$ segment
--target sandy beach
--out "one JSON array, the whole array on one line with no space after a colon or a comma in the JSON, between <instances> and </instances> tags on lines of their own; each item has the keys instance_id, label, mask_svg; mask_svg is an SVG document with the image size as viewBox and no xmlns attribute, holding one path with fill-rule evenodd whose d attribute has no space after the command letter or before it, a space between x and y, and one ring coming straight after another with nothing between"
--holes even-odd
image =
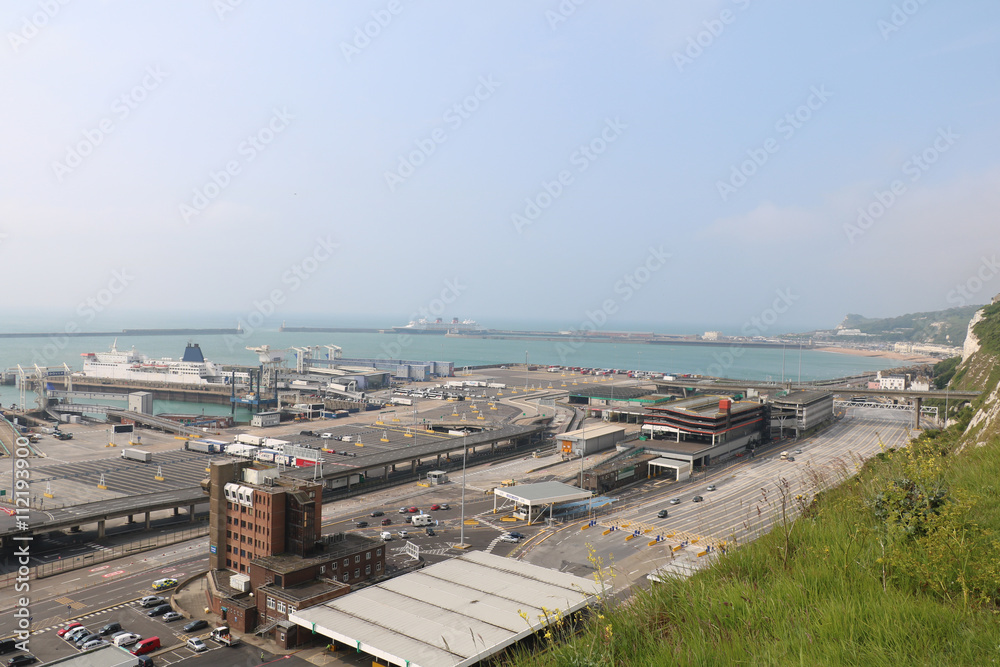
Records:
<instances>
[{"instance_id":1,"label":"sandy beach","mask_svg":"<svg viewBox=\"0 0 1000 667\"><path fill-rule=\"evenodd\" d=\"M835 347L821 347L815 349L818 351L867 357L881 358L915 364L933 364L937 363L941 360L927 355L913 354L906 354L887 351L865 350L849 348Z\"/></svg>"}]
</instances>

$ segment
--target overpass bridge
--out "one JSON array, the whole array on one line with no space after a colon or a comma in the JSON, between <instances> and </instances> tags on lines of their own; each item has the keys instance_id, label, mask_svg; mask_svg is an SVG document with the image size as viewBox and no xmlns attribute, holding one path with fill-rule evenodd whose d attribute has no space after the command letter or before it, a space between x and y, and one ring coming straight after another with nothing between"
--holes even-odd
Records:
<instances>
[{"instance_id":1,"label":"overpass bridge","mask_svg":"<svg viewBox=\"0 0 1000 667\"><path fill-rule=\"evenodd\" d=\"M73 529L85 524L98 523L98 538L104 537L106 520L125 517L131 521L134 515L145 514L145 527L150 530L150 512L174 508L175 512L181 507L188 507L190 521L194 521L195 505L208 502L208 497L199 486L135 496L127 496L77 505L53 510L31 510L25 523L18 524L18 518L0 512L0 551L12 547L14 535L36 534L69 528Z\"/></svg>"},{"instance_id":2,"label":"overpass bridge","mask_svg":"<svg viewBox=\"0 0 1000 667\"><path fill-rule=\"evenodd\" d=\"M315 480L327 485L351 488L351 476L382 468L387 482L390 470L394 471L397 465L410 465L413 472L425 460L436 457L435 463L440 465L442 456L456 453L460 457L464 446L471 452L487 447L493 452L499 442L510 441L517 447L533 443L546 429L545 425L509 425L502 428L471 435L464 438L438 433L436 438L399 449L366 453L360 448L350 456L324 453L321 466L284 470L283 475L305 480ZM150 526L150 512L186 507L193 522L196 505L209 502L201 486L196 486L155 493L127 496L50 510L31 509L26 525L18 525L18 518L0 511L0 550L12 548L15 536L40 533L97 523L99 538L104 536L106 520L144 514L147 530Z\"/></svg>"},{"instance_id":3,"label":"overpass bridge","mask_svg":"<svg viewBox=\"0 0 1000 667\"><path fill-rule=\"evenodd\" d=\"M932 390L928 391L875 389L829 386L819 386L815 384L797 383L780 384L751 382L742 383L730 382L721 383L701 381L690 379L686 381L675 381L654 380L653 383L659 388L675 388L692 389L709 392L744 392L748 389L754 389L761 392L788 391L814 391L819 390L828 391L834 394L848 394L862 396L878 396L917 399L935 398L944 399L962 399L971 400L976 398L983 392L972 391Z\"/></svg>"}]
</instances>

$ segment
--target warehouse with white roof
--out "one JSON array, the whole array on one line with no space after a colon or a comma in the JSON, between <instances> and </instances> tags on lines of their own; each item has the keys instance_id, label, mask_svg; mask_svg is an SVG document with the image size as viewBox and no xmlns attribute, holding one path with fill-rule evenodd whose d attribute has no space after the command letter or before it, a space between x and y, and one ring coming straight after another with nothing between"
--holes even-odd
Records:
<instances>
[{"instance_id":1,"label":"warehouse with white roof","mask_svg":"<svg viewBox=\"0 0 1000 667\"><path fill-rule=\"evenodd\" d=\"M556 609L565 616L593 604L602 590L593 578L580 577L484 552L469 552L460 556L291 614L289 619L309 632L317 633L394 665L413 667L464 667L488 658L546 626Z\"/></svg>"}]
</instances>

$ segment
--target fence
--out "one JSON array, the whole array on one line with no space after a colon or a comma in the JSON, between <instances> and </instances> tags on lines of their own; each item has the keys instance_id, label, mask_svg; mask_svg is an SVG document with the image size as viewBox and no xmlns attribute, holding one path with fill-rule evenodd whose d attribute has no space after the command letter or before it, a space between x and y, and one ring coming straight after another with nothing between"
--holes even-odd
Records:
<instances>
[{"instance_id":1,"label":"fence","mask_svg":"<svg viewBox=\"0 0 1000 667\"><path fill-rule=\"evenodd\" d=\"M199 537L207 536L209 531L208 524L174 533L155 537L109 548L101 551L42 564L31 569L29 576L32 579L40 579L65 572L120 558ZM18 575L16 571L0 576L0 589L11 586L16 582Z\"/></svg>"}]
</instances>

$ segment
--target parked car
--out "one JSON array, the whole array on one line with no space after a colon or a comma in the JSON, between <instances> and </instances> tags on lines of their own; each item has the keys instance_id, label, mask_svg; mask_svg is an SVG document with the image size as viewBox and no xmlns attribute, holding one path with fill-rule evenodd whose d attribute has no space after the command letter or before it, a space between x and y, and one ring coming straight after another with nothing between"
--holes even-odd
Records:
<instances>
[{"instance_id":1,"label":"parked car","mask_svg":"<svg viewBox=\"0 0 1000 667\"><path fill-rule=\"evenodd\" d=\"M146 616L153 617L161 616L173 610L170 604L162 604L155 607L148 612Z\"/></svg>"},{"instance_id":2,"label":"parked car","mask_svg":"<svg viewBox=\"0 0 1000 667\"><path fill-rule=\"evenodd\" d=\"M137 667L154 667L154 663L152 657L148 656L139 656L137 660Z\"/></svg>"},{"instance_id":3,"label":"parked car","mask_svg":"<svg viewBox=\"0 0 1000 667\"><path fill-rule=\"evenodd\" d=\"M450 508L449 504L447 503L441 503L439 507L439 509L444 510L449 510Z\"/></svg>"},{"instance_id":4,"label":"parked car","mask_svg":"<svg viewBox=\"0 0 1000 667\"><path fill-rule=\"evenodd\" d=\"M412 523L412 517L408 515L405 517L404 518L404 523Z\"/></svg>"},{"instance_id":5,"label":"parked car","mask_svg":"<svg viewBox=\"0 0 1000 667\"><path fill-rule=\"evenodd\" d=\"M702 496L698 495L693 497L693 502L701 502L704 500Z\"/></svg>"},{"instance_id":6,"label":"parked car","mask_svg":"<svg viewBox=\"0 0 1000 667\"><path fill-rule=\"evenodd\" d=\"M370 516L373 517L380 517L384 515L384 512L380 510L376 510L372 512Z\"/></svg>"},{"instance_id":7,"label":"parked car","mask_svg":"<svg viewBox=\"0 0 1000 667\"><path fill-rule=\"evenodd\" d=\"M392 533L388 531L381 531L380 536L381 539L385 541L390 541L394 538L392 538Z\"/></svg>"},{"instance_id":8,"label":"parked car","mask_svg":"<svg viewBox=\"0 0 1000 667\"><path fill-rule=\"evenodd\" d=\"M87 642L82 645L81 650L89 650L103 645L107 645L110 643L105 640L101 638L97 638Z\"/></svg>"},{"instance_id":9,"label":"parked car","mask_svg":"<svg viewBox=\"0 0 1000 667\"><path fill-rule=\"evenodd\" d=\"M16 641L13 639L6 639L4 640L0 640L0 654L4 654L16 649Z\"/></svg>"},{"instance_id":10,"label":"parked car","mask_svg":"<svg viewBox=\"0 0 1000 667\"><path fill-rule=\"evenodd\" d=\"M427 526L426 531L426 535L429 536L435 536L436 534L433 528Z\"/></svg>"},{"instance_id":11,"label":"parked car","mask_svg":"<svg viewBox=\"0 0 1000 667\"><path fill-rule=\"evenodd\" d=\"M668 502L675 505L680 503L682 499L678 498L673 498Z\"/></svg>"},{"instance_id":12,"label":"parked car","mask_svg":"<svg viewBox=\"0 0 1000 667\"><path fill-rule=\"evenodd\" d=\"M186 647L196 652L207 650L207 646L201 639L197 638L189 638L186 643Z\"/></svg>"},{"instance_id":13,"label":"parked car","mask_svg":"<svg viewBox=\"0 0 1000 667\"><path fill-rule=\"evenodd\" d=\"M145 608L157 606L162 604L166 602L166 599L160 596L152 595L141 598L140 605Z\"/></svg>"},{"instance_id":14,"label":"parked car","mask_svg":"<svg viewBox=\"0 0 1000 667\"><path fill-rule=\"evenodd\" d=\"M320 433L320 437L323 439L328 439L332 438L332 434L328 432Z\"/></svg>"},{"instance_id":15,"label":"parked car","mask_svg":"<svg viewBox=\"0 0 1000 667\"><path fill-rule=\"evenodd\" d=\"M430 508L431 511L436 511L442 508L440 506L439 504L432 504Z\"/></svg>"},{"instance_id":16,"label":"parked car","mask_svg":"<svg viewBox=\"0 0 1000 667\"><path fill-rule=\"evenodd\" d=\"M668 510L664 509L660 509L657 515L659 519L660 518L668 518L669 516Z\"/></svg>"},{"instance_id":17,"label":"parked car","mask_svg":"<svg viewBox=\"0 0 1000 667\"><path fill-rule=\"evenodd\" d=\"M114 638L113 642L116 646L123 647L131 646L142 639L140 635L133 633L126 633Z\"/></svg>"},{"instance_id":18,"label":"parked car","mask_svg":"<svg viewBox=\"0 0 1000 667\"><path fill-rule=\"evenodd\" d=\"M707 491L714 491L717 489L716 485L712 484L707 487Z\"/></svg>"},{"instance_id":19,"label":"parked car","mask_svg":"<svg viewBox=\"0 0 1000 667\"><path fill-rule=\"evenodd\" d=\"M73 629L64 635L64 639L69 642L73 642L81 637L86 635L91 634L84 626L80 626Z\"/></svg>"},{"instance_id":20,"label":"parked car","mask_svg":"<svg viewBox=\"0 0 1000 667\"><path fill-rule=\"evenodd\" d=\"M390 518L384 518L381 522L381 526L386 526L391 525L392 522Z\"/></svg>"},{"instance_id":21,"label":"parked car","mask_svg":"<svg viewBox=\"0 0 1000 667\"><path fill-rule=\"evenodd\" d=\"M188 633L197 631L208 627L208 622L202 619L198 619L190 622L183 626L183 631Z\"/></svg>"},{"instance_id":22,"label":"parked car","mask_svg":"<svg viewBox=\"0 0 1000 667\"><path fill-rule=\"evenodd\" d=\"M401 529L397 531L398 536L402 539L406 539L408 537L408 533L406 529Z\"/></svg>"},{"instance_id":23,"label":"parked car","mask_svg":"<svg viewBox=\"0 0 1000 667\"><path fill-rule=\"evenodd\" d=\"M408 512L408 508L406 507L400 507L398 511L399 514L405 514Z\"/></svg>"},{"instance_id":24,"label":"parked car","mask_svg":"<svg viewBox=\"0 0 1000 667\"><path fill-rule=\"evenodd\" d=\"M419 508L412 506L413 507L409 507L407 511L412 514L418 513L419 512Z\"/></svg>"},{"instance_id":25,"label":"parked car","mask_svg":"<svg viewBox=\"0 0 1000 667\"><path fill-rule=\"evenodd\" d=\"M57 636L62 638L68 633L73 630L77 628L83 627L82 623L76 622L72 622L64 627L57 631ZM4 651L0 649L0 653L3 653Z\"/></svg>"},{"instance_id":26,"label":"parked car","mask_svg":"<svg viewBox=\"0 0 1000 667\"><path fill-rule=\"evenodd\" d=\"M102 627L99 631L99 635L104 636L109 635L122 630L122 625L118 622L111 622Z\"/></svg>"},{"instance_id":27,"label":"parked car","mask_svg":"<svg viewBox=\"0 0 1000 667\"><path fill-rule=\"evenodd\" d=\"M32 654L22 654L11 658L7 663L9 667L17 667L23 665L27 665L35 663L38 660Z\"/></svg>"},{"instance_id":28,"label":"parked car","mask_svg":"<svg viewBox=\"0 0 1000 667\"><path fill-rule=\"evenodd\" d=\"M74 642L78 648L82 648L86 644L96 639L101 639L100 635L96 633L91 633L81 637Z\"/></svg>"},{"instance_id":29,"label":"parked car","mask_svg":"<svg viewBox=\"0 0 1000 667\"><path fill-rule=\"evenodd\" d=\"M162 619L165 622L172 622L183 618L182 614L175 611L171 611L163 614Z\"/></svg>"}]
</instances>

